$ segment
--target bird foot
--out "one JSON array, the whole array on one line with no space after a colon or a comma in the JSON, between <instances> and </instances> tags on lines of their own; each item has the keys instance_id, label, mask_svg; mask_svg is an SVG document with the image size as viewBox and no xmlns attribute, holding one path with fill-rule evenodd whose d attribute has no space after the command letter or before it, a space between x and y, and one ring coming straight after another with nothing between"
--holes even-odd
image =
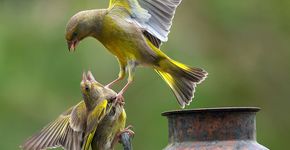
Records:
<instances>
[{"instance_id":1,"label":"bird foot","mask_svg":"<svg viewBox=\"0 0 290 150\"><path fill-rule=\"evenodd\" d=\"M119 140L121 137L120 136L125 133L129 134L130 137L134 137L135 133L132 129L133 127L134 126L130 125L128 126L124 129L118 134Z\"/></svg>"},{"instance_id":2,"label":"bird foot","mask_svg":"<svg viewBox=\"0 0 290 150\"><path fill-rule=\"evenodd\" d=\"M117 104L118 103L124 105L125 103L124 98L122 93L118 93L116 97Z\"/></svg>"},{"instance_id":3,"label":"bird foot","mask_svg":"<svg viewBox=\"0 0 290 150\"><path fill-rule=\"evenodd\" d=\"M133 138L135 134L131 129L133 126L130 125L124 129L115 135L115 136L112 143L111 147L113 147L117 142L122 143L122 135L125 133L127 133L131 139L132 136Z\"/></svg>"}]
</instances>

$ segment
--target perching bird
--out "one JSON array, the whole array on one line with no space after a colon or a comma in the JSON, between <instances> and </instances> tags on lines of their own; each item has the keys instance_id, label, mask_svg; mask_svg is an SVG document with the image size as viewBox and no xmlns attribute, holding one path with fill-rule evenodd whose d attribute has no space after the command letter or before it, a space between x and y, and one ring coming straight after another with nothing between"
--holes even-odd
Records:
<instances>
[{"instance_id":1,"label":"perching bird","mask_svg":"<svg viewBox=\"0 0 290 150\"><path fill-rule=\"evenodd\" d=\"M83 74L83 79L81 83L81 90L84 100L79 103L60 115L57 119L49 124L45 127L38 133L29 138L21 147L22 149L27 150L39 150L58 147L62 147L66 150L88 150L92 140L97 127L98 127L99 123L110 110L109 108L107 109L108 100L116 98L116 93L112 90L106 88L96 81L93 76L89 71L87 75Z\"/></svg>"},{"instance_id":2,"label":"perching bird","mask_svg":"<svg viewBox=\"0 0 290 150\"><path fill-rule=\"evenodd\" d=\"M126 141L123 140L126 140L121 138L121 137L126 134L130 137L134 135L134 131L130 130L130 126L126 128L125 129L126 119L126 113L122 103L116 103L109 103L113 106L112 107L110 111L103 119L96 130L94 137L91 144L92 148L92 150L113 150L117 142L123 142L121 143L127 142L124 146L124 148L132 146Z\"/></svg>"},{"instance_id":3,"label":"perching bird","mask_svg":"<svg viewBox=\"0 0 290 150\"><path fill-rule=\"evenodd\" d=\"M82 11L74 15L68 22L66 30L66 38L69 50L74 51L79 42L87 37L93 37L98 40L117 58L120 65L120 72L118 78L107 85L108 88L120 80L124 78L126 73L128 73L128 82L118 94L116 98L121 99L123 94L127 89L133 80L135 68L138 66L146 66L154 68L157 73L162 77L172 90L182 108L190 103L194 95L196 85L202 82L207 77L207 72L202 69L190 67L174 60L169 57L159 49L162 42L166 42L177 6L180 4L181 0L110 0L109 7L106 9L98 9Z\"/></svg>"}]
</instances>

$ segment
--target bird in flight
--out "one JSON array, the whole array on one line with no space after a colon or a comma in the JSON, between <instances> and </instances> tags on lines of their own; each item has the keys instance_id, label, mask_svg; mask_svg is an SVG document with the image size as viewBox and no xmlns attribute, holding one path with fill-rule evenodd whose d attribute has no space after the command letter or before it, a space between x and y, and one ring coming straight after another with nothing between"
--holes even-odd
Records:
<instances>
[{"instance_id":1,"label":"bird in flight","mask_svg":"<svg viewBox=\"0 0 290 150\"><path fill-rule=\"evenodd\" d=\"M92 37L98 40L110 52L116 57L119 63L120 68L119 77L106 86L110 87L120 80L124 79L125 75L128 74L128 81L121 91L117 95L117 99L123 99L123 95L133 80L136 67L140 66L151 67L158 73L169 86L173 92L179 104L183 108L187 105L189 105L193 98L196 85L202 82L207 77L207 72L202 69L188 66L172 59L160 50L161 43L167 41L173 19L176 9L181 2L181 0L110 0L108 9L97 9L81 11L74 15L69 21L66 28L66 38L69 50L74 51L80 41L88 37Z\"/></svg>"}]
</instances>

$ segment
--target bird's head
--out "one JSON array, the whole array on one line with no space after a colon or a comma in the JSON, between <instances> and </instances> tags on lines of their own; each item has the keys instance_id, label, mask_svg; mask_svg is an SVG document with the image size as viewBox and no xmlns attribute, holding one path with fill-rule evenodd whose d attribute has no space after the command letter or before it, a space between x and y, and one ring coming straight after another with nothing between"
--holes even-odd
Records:
<instances>
[{"instance_id":1,"label":"bird's head","mask_svg":"<svg viewBox=\"0 0 290 150\"><path fill-rule=\"evenodd\" d=\"M87 72L89 73L83 73L83 75L81 83L81 91L84 99L90 101L96 101L103 97L103 90L104 86L96 81L94 77L90 71Z\"/></svg>"},{"instance_id":2,"label":"bird's head","mask_svg":"<svg viewBox=\"0 0 290 150\"><path fill-rule=\"evenodd\" d=\"M74 51L80 41L87 37L91 35L93 31L94 21L95 16L93 15L92 14L91 10L87 11L82 11L74 15L69 21L67 25L66 30L65 38L66 38L69 51Z\"/></svg>"}]
</instances>

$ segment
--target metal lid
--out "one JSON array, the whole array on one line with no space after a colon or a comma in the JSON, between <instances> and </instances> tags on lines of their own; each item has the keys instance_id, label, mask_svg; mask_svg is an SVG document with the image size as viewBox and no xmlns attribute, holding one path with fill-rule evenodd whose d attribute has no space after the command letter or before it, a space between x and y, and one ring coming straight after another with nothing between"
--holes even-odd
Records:
<instances>
[{"instance_id":1,"label":"metal lid","mask_svg":"<svg viewBox=\"0 0 290 150\"><path fill-rule=\"evenodd\" d=\"M167 111L162 113L162 116L166 116L178 114L187 114L196 113L213 112L257 112L261 109L258 107L216 107L212 108L204 108L188 109Z\"/></svg>"}]
</instances>

